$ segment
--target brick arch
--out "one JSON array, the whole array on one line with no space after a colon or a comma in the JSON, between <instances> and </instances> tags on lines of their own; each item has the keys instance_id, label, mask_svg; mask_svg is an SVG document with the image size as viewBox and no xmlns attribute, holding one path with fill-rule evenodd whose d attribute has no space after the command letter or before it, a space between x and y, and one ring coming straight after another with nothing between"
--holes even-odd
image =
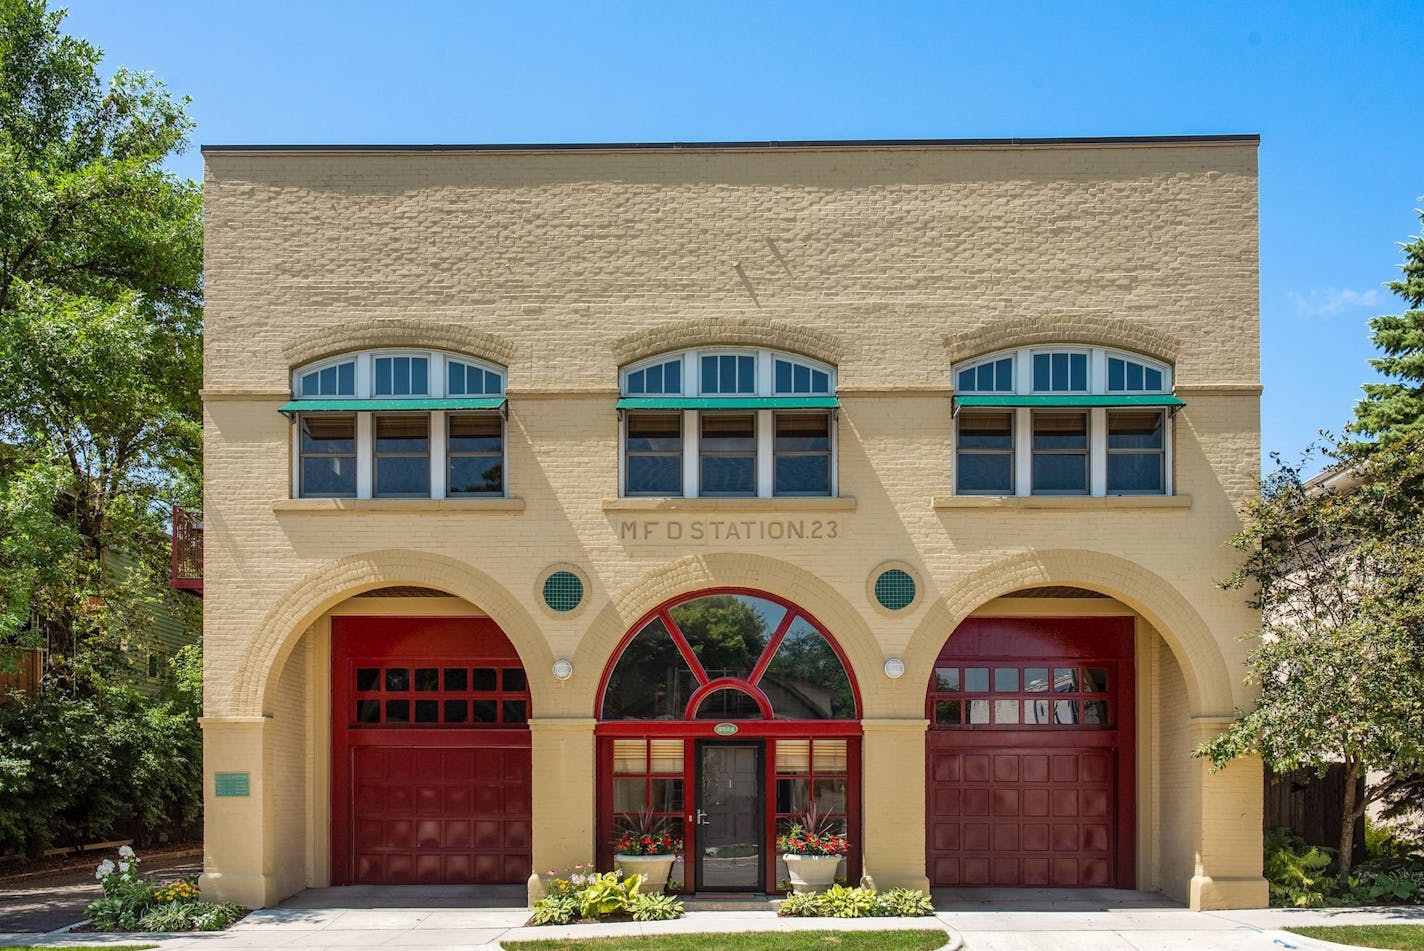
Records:
<instances>
[{"instance_id":1,"label":"brick arch","mask_svg":"<svg viewBox=\"0 0 1424 951\"><path fill-rule=\"evenodd\" d=\"M411 585L437 589L470 602L496 622L513 644L527 670L535 716L553 706L547 674L553 659L541 630L520 602L504 587L479 570L449 557L391 548L347 557L319 568L288 589L258 625L237 670L224 713L237 716L258 716L268 712L269 698L289 654L310 626L326 611L356 594L384 586Z\"/></svg>"},{"instance_id":2,"label":"brick arch","mask_svg":"<svg viewBox=\"0 0 1424 951\"><path fill-rule=\"evenodd\" d=\"M838 364L846 352L846 345L839 337L807 327L790 325L757 318L725 317L711 317L665 325L626 336L614 342L612 352L619 366L664 352L701 346L734 345L765 347L793 352L834 365Z\"/></svg>"},{"instance_id":3,"label":"brick arch","mask_svg":"<svg viewBox=\"0 0 1424 951\"><path fill-rule=\"evenodd\" d=\"M905 680L921 688L928 682L935 660L948 637L969 614L984 603L1023 588L1044 585L1075 585L1109 595L1138 612L1154 627L1173 652L1183 671L1192 716L1228 715L1242 702L1240 678L1234 676L1211 630L1190 602L1163 578L1133 562L1101 552L1059 549L1031 552L996 561L942 587L951 593L933 603L911 637L904 655L906 669Z\"/></svg>"},{"instance_id":4,"label":"brick arch","mask_svg":"<svg viewBox=\"0 0 1424 951\"><path fill-rule=\"evenodd\" d=\"M345 352L386 347L428 347L460 352L506 367L515 357L515 345L506 338L451 322L417 318L353 320L336 327L324 327L301 334L284 347L284 355L291 366L298 366Z\"/></svg>"},{"instance_id":5,"label":"brick arch","mask_svg":"<svg viewBox=\"0 0 1424 951\"><path fill-rule=\"evenodd\" d=\"M943 341L953 363L1005 349L1047 343L1073 343L1098 345L1132 350L1168 363L1176 363L1183 345L1179 338L1131 318L1075 314L1046 314L1015 317L994 322L977 329L944 336Z\"/></svg>"},{"instance_id":6,"label":"brick arch","mask_svg":"<svg viewBox=\"0 0 1424 951\"><path fill-rule=\"evenodd\" d=\"M566 699L566 709L594 711L600 679L620 641L633 625L651 609L678 596L720 586L754 588L774 594L809 612L833 637L851 667L850 673L860 688L861 718L883 714L876 685L886 680L880 672L884 658L872 632L856 609L831 584L795 565L766 556L741 553L716 553L682 558L663 565L613 595L607 605L593 618L574 655L575 676L567 687L577 684L578 694Z\"/></svg>"}]
</instances>

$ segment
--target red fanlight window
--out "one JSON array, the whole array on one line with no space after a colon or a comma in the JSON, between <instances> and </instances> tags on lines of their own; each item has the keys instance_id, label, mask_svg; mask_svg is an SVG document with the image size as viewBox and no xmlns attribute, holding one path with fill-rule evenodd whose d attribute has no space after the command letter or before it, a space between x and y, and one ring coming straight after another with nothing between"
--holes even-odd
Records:
<instances>
[{"instance_id":1,"label":"red fanlight window","mask_svg":"<svg viewBox=\"0 0 1424 951\"><path fill-rule=\"evenodd\" d=\"M606 679L598 712L602 720L855 720L859 714L856 691L839 650L813 619L793 606L761 594L726 592L693 596L658 610L628 639Z\"/></svg>"}]
</instances>

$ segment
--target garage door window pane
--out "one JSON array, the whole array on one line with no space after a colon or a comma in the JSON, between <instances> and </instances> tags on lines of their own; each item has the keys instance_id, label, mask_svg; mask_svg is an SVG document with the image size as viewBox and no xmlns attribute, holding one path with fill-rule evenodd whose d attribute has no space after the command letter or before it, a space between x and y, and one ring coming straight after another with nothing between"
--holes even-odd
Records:
<instances>
[{"instance_id":1,"label":"garage door window pane","mask_svg":"<svg viewBox=\"0 0 1424 951\"><path fill-rule=\"evenodd\" d=\"M964 669L965 690L969 692L987 692L989 688L989 668L972 667Z\"/></svg>"},{"instance_id":2,"label":"garage door window pane","mask_svg":"<svg viewBox=\"0 0 1424 951\"><path fill-rule=\"evenodd\" d=\"M468 722L468 702L461 700L445 700L444 705L444 722L455 724Z\"/></svg>"},{"instance_id":3,"label":"garage door window pane","mask_svg":"<svg viewBox=\"0 0 1424 951\"><path fill-rule=\"evenodd\" d=\"M1054 692L1078 692L1078 673L1076 668L1054 668L1054 682L1053 686Z\"/></svg>"},{"instance_id":4,"label":"garage door window pane","mask_svg":"<svg viewBox=\"0 0 1424 951\"><path fill-rule=\"evenodd\" d=\"M409 690L409 669L399 668L386 669L386 676L385 678L387 691L398 692Z\"/></svg>"},{"instance_id":5,"label":"garage door window pane","mask_svg":"<svg viewBox=\"0 0 1424 951\"><path fill-rule=\"evenodd\" d=\"M358 668L356 672L356 690L361 692L380 691L380 668Z\"/></svg>"},{"instance_id":6,"label":"garage door window pane","mask_svg":"<svg viewBox=\"0 0 1424 951\"><path fill-rule=\"evenodd\" d=\"M988 724L990 720L989 700L973 700L969 702L969 718L968 722L971 724Z\"/></svg>"},{"instance_id":7,"label":"garage door window pane","mask_svg":"<svg viewBox=\"0 0 1424 951\"><path fill-rule=\"evenodd\" d=\"M935 668L935 690L942 692L958 692L960 688L960 673L958 668Z\"/></svg>"},{"instance_id":8,"label":"garage door window pane","mask_svg":"<svg viewBox=\"0 0 1424 951\"><path fill-rule=\"evenodd\" d=\"M388 700L386 704L386 723L408 723L410 719L410 704L408 700Z\"/></svg>"},{"instance_id":9,"label":"garage door window pane","mask_svg":"<svg viewBox=\"0 0 1424 951\"><path fill-rule=\"evenodd\" d=\"M1017 692L1019 688L1019 670L1015 668L994 668L994 692Z\"/></svg>"},{"instance_id":10,"label":"garage door window pane","mask_svg":"<svg viewBox=\"0 0 1424 951\"><path fill-rule=\"evenodd\" d=\"M1051 722L1050 714L1051 702L1046 700L1025 700L1023 703L1024 723L1029 724L1047 724Z\"/></svg>"},{"instance_id":11,"label":"garage door window pane","mask_svg":"<svg viewBox=\"0 0 1424 951\"><path fill-rule=\"evenodd\" d=\"M1043 692L1049 690L1048 668L1027 668L1024 672L1024 688L1026 692Z\"/></svg>"},{"instance_id":12,"label":"garage door window pane","mask_svg":"<svg viewBox=\"0 0 1424 951\"><path fill-rule=\"evenodd\" d=\"M961 723L961 701L937 701L935 705L935 722L942 724L957 725Z\"/></svg>"},{"instance_id":13,"label":"garage door window pane","mask_svg":"<svg viewBox=\"0 0 1424 951\"><path fill-rule=\"evenodd\" d=\"M474 668L472 672L472 684L471 689L475 691L493 691L497 690L498 676L497 671L492 668Z\"/></svg>"},{"instance_id":14,"label":"garage door window pane","mask_svg":"<svg viewBox=\"0 0 1424 951\"><path fill-rule=\"evenodd\" d=\"M1082 723L1089 724L1107 725L1108 721L1108 706L1106 701L1098 700L1083 701L1082 710Z\"/></svg>"},{"instance_id":15,"label":"garage door window pane","mask_svg":"<svg viewBox=\"0 0 1424 951\"><path fill-rule=\"evenodd\" d=\"M1105 693L1109 690L1108 669L1099 667L1090 667L1085 669L1084 673L1083 690L1087 693Z\"/></svg>"},{"instance_id":16,"label":"garage door window pane","mask_svg":"<svg viewBox=\"0 0 1424 951\"><path fill-rule=\"evenodd\" d=\"M1019 720L1019 700L994 700L994 719L997 724L1017 724Z\"/></svg>"},{"instance_id":17,"label":"garage door window pane","mask_svg":"<svg viewBox=\"0 0 1424 951\"><path fill-rule=\"evenodd\" d=\"M468 669L463 668L446 668L444 672L445 688L446 692L463 692L468 689L469 679Z\"/></svg>"},{"instance_id":18,"label":"garage door window pane","mask_svg":"<svg viewBox=\"0 0 1424 951\"><path fill-rule=\"evenodd\" d=\"M416 691L437 691L439 687L439 668L417 668L415 672L414 681Z\"/></svg>"},{"instance_id":19,"label":"garage door window pane","mask_svg":"<svg viewBox=\"0 0 1424 951\"><path fill-rule=\"evenodd\" d=\"M496 701L490 700L476 700L471 702L472 722L489 724L498 722L498 705Z\"/></svg>"},{"instance_id":20,"label":"garage door window pane","mask_svg":"<svg viewBox=\"0 0 1424 951\"><path fill-rule=\"evenodd\" d=\"M380 723L380 714L381 704L380 700L358 700L356 706L356 723Z\"/></svg>"},{"instance_id":21,"label":"garage door window pane","mask_svg":"<svg viewBox=\"0 0 1424 951\"><path fill-rule=\"evenodd\" d=\"M435 723L439 721L439 702L435 700L416 700L415 705L415 723Z\"/></svg>"}]
</instances>

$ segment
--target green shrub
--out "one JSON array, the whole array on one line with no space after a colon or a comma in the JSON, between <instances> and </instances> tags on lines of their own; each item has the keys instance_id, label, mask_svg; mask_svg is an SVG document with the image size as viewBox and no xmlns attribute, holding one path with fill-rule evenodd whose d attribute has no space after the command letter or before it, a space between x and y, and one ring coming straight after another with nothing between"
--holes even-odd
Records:
<instances>
[{"instance_id":1,"label":"green shrub","mask_svg":"<svg viewBox=\"0 0 1424 951\"><path fill-rule=\"evenodd\" d=\"M821 893L793 893L783 899L778 909L778 915L785 917L825 917L848 918L871 917L916 917L934 914L934 910L929 896L916 890L899 888L880 893L861 887L851 888L838 884Z\"/></svg>"},{"instance_id":2,"label":"green shrub","mask_svg":"<svg viewBox=\"0 0 1424 951\"><path fill-rule=\"evenodd\" d=\"M1334 878L1328 870L1332 860L1329 852L1319 847L1306 845L1303 839L1284 827L1266 831L1264 838L1264 865L1272 904L1289 907L1319 907L1334 893L1336 886Z\"/></svg>"},{"instance_id":3,"label":"green shrub","mask_svg":"<svg viewBox=\"0 0 1424 951\"><path fill-rule=\"evenodd\" d=\"M930 896L916 889L896 888L878 894L877 899L884 916L899 917L918 917L934 915L934 908Z\"/></svg>"},{"instance_id":4,"label":"green shrub","mask_svg":"<svg viewBox=\"0 0 1424 951\"><path fill-rule=\"evenodd\" d=\"M593 919L631 912L642 879L641 875L622 876L617 871L594 875L579 893L579 908L581 917Z\"/></svg>"},{"instance_id":5,"label":"green shrub","mask_svg":"<svg viewBox=\"0 0 1424 951\"><path fill-rule=\"evenodd\" d=\"M632 903L631 911L634 921L652 921L677 919L684 915L684 907L682 902L670 895L658 893L637 894Z\"/></svg>"},{"instance_id":6,"label":"green shrub","mask_svg":"<svg viewBox=\"0 0 1424 951\"><path fill-rule=\"evenodd\" d=\"M1378 861L1372 861L1356 870L1350 877L1350 886L1344 899L1350 903L1367 904L1424 903L1424 858L1417 857Z\"/></svg>"},{"instance_id":7,"label":"green shrub","mask_svg":"<svg viewBox=\"0 0 1424 951\"><path fill-rule=\"evenodd\" d=\"M875 892L861 887L852 888L840 885L833 885L821 894L822 901L826 916L841 918L873 917L878 909Z\"/></svg>"},{"instance_id":8,"label":"green shrub","mask_svg":"<svg viewBox=\"0 0 1424 951\"><path fill-rule=\"evenodd\" d=\"M217 903L199 902L190 909L190 918L192 930L199 931L215 931L227 928L243 917L247 912L246 908L236 903Z\"/></svg>"},{"instance_id":9,"label":"green shrub","mask_svg":"<svg viewBox=\"0 0 1424 951\"><path fill-rule=\"evenodd\" d=\"M781 900L778 910L778 916L785 917L818 917L826 915L818 893L791 893Z\"/></svg>"},{"instance_id":10,"label":"green shrub","mask_svg":"<svg viewBox=\"0 0 1424 951\"><path fill-rule=\"evenodd\" d=\"M1365 839L1367 862L1373 863L1381 861L1406 860L1420 851L1420 845L1409 838L1398 827L1373 821L1366 816L1365 827Z\"/></svg>"},{"instance_id":11,"label":"green shrub","mask_svg":"<svg viewBox=\"0 0 1424 951\"><path fill-rule=\"evenodd\" d=\"M552 895L536 900L533 906L532 923L536 925L562 925L573 921L579 911L580 903L577 895Z\"/></svg>"}]
</instances>

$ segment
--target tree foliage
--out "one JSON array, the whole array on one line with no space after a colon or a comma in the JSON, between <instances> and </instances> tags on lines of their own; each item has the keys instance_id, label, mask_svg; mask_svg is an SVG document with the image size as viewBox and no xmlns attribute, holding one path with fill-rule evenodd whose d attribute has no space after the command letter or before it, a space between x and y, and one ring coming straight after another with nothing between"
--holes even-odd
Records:
<instances>
[{"instance_id":1,"label":"tree foliage","mask_svg":"<svg viewBox=\"0 0 1424 951\"><path fill-rule=\"evenodd\" d=\"M1242 567L1224 584L1249 591L1264 617L1248 662L1248 681L1261 691L1255 708L1240 712L1230 729L1198 750L1218 767L1239 756L1256 753L1276 772L1308 767L1322 772L1333 764L1343 764L1347 779L1339 857L1341 881L1349 872L1355 822L1382 789L1367 785L1364 798L1355 797L1356 782L1371 770L1424 768L1424 432L1407 432L1365 454L1344 448L1333 451L1341 477L1336 484L1305 481L1299 465L1280 465L1262 481L1260 497L1246 506L1243 529L1231 542L1243 555Z\"/></svg>"},{"instance_id":2,"label":"tree foliage","mask_svg":"<svg viewBox=\"0 0 1424 951\"><path fill-rule=\"evenodd\" d=\"M1424 429L1424 236L1415 236L1407 243L1403 243L1404 259L1401 278L1385 285L1405 302L1406 309L1399 314L1377 316L1370 321L1373 342L1385 354L1370 361L1372 367L1395 381L1364 384L1365 398L1357 404L1351 431L1386 443L1403 434ZM1355 449L1368 450L1368 444L1361 442ZM1424 209L1417 212L1424 224Z\"/></svg>"},{"instance_id":3,"label":"tree foliage","mask_svg":"<svg viewBox=\"0 0 1424 951\"><path fill-rule=\"evenodd\" d=\"M0 643L42 639L50 648L48 684L85 693L110 675L124 649L142 639L160 602L167 599L165 504L196 501L200 452L201 312L201 222L199 187L166 171L164 160L188 148L187 100L174 97L152 76L120 69L107 82L99 75L100 49L61 31L63 11L50 11L43 0L0 0L0 381L0 580ZM124 552L123 571L104 565L104 552Z\"/></svg>"}]
</instances>

